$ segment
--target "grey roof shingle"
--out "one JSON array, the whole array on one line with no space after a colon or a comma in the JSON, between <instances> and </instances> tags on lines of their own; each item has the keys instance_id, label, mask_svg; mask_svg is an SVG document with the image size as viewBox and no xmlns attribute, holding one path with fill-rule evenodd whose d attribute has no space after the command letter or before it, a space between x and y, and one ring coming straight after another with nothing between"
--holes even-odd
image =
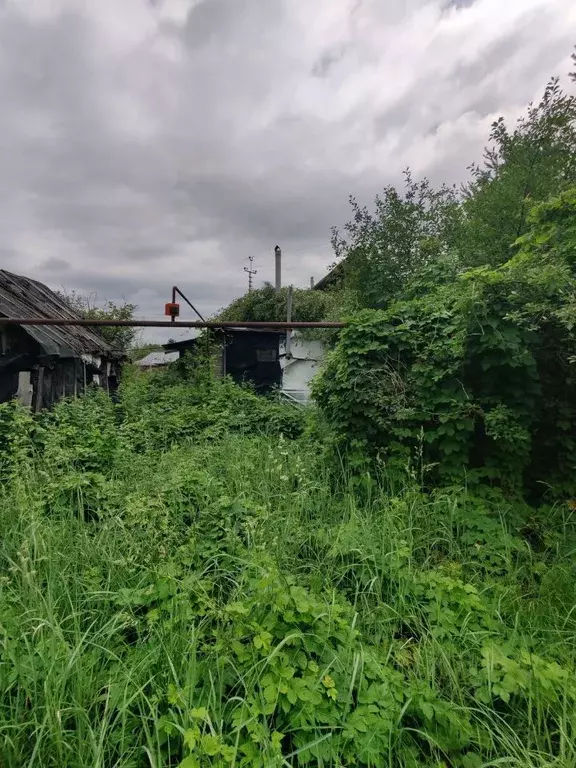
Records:
<instances>
[{"instance_id":1,"label":"grey roof shingle","mask_svg":"<svg viewBox=\"0 0 576 768\"><path fill-rule=\"evenodd\" d=\"M75 319L79 316L71 310L64 301L42 283L23 276L16 275L5 270L0 270L0 316L18 318L50 318ZM110 357L119 356L102 338L89 327L75 326L21 326L23 330L41 346L44 354L62 357L77 357L86 354Z\"/></svg>"}]
</instances>

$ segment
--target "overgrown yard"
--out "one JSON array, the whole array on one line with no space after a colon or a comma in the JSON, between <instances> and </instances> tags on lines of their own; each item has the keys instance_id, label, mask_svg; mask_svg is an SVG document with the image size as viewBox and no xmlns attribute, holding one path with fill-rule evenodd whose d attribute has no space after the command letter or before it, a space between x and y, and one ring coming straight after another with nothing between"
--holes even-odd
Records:
<instances>
[{"instance_id":1,"label":"overgrown yard","mask_svg":"<svg viewBox=\"0 0 576 768\"><path fill-rule=\"evenodd\" d=\"M423 489L418 463L390 476L384 463L350 468L325 449L322 427L292 408L263 400L226 382L179 384L164 375L147 377L129 376L117 405L98 395L60 405L39 420L4 404L0 418L2 489L0 560L0 764L4 767L134 768L176 766L342 766L466 768L497 766L572 768L576 763L576 534L573 510L564 502L534 510L491 493Z\"/></svg>"},{"instance_id":2,"label":"overgrown yard","mask_svg":"<svg viewBox=\"0 0 576 768\"><path fill-rule=\"evenodd\" d=\"M126 371L117 403L98 391L35 417L11 404L0 405L0 768L576 768L576 101L573 71L567 93L553 77L540 99L510 128L502 117L493 123L484 156L462 188L415 178L408 169L402 187L386 186L370 210L351 198L352 220L331 237L338 264L315 290L292 290L291 320L347 320L342 331L321 336L331 350L312 388L316 405L306 412L211 378L202 360L179 361L170 371L147 375ZM234 301L220 314L223 321L277 321L288 313L288 292L265 285ZM67 302L87 317L132 318L134 305L93 307L90 299L71 293ZM108 328L108 341L126 349L132 330ZM302 248L289 274L311 262Z\"/></svg>"}]
</instances>

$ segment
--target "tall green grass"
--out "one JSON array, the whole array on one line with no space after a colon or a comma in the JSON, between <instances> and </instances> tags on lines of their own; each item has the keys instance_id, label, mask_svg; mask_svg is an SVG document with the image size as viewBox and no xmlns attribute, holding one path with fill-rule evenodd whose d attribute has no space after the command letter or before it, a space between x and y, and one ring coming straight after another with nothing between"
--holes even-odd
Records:
<instances>
[{"instance_id":1,"label":"tall green grass","mask_svg":"<svg viewBox=\"0 0 576 768\"><path fill-rule=\"evenodd\" d=\"M61 405L39 423L7 407L2 413L4 441L0 555L0 764L9 768L28 766L131 768L175 766L403 766L571 768L576 765L576 583L574 523L570 509L561 505L536 511L458 490L424 494L413 477L387 477L385 467L352 473L327 461L317 440L305 435L288 441L281 431L293 418L273 403L269 422L260 410L257 430L242 415L262 406L247 393L214 385L181 407L171 431L158 438L157 424L174 391L139 378L126 386L119 407L99 397ZM228 402L225 419L218 402Z\"/></svg>"}]
</instances>

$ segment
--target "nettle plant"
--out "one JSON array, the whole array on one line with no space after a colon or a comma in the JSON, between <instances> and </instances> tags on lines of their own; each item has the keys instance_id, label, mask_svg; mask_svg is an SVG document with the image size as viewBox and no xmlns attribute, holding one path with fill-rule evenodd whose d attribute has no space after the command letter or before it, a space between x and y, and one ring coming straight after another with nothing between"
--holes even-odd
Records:
<instances>
[{"instance_id":1,"label":"nettle plant","mask_svg":"<svg viewBox=\"0 0 576 768\"><path fill-rule=\"evenodd\" d=\"M409 768L421 766L423 755L432 755L440 766L446 757L454 768L471 768L484 764L481 753L490 750L490 739L462 704L463 700L479 701L502 712L514 724L537 700L541 716L555 724L564 707L572 707L576 696L568 667L536 655L523 640L498 644L507 633L494 603L470 584L440 571L424 571L411 581L403 606L404 628L398 636L377 644L365 637L351 605L335 594L315 593L287 574L281 574L265 556L248 568L237 594L222 606L205 599L209 582L188 582L183 592L164 582L129 594L131 607L145 610L147 630L169 621L169 632L182 632L191 615L185 604L192 594L200 598L193 611L203 615L203 625L196 625L196 662L188 687L170 684L165 694L160 734L173 756L180 755L179 768L242 766L249 768L290 765L378 766L385 760ZM439 645L460 657L463 666L456 697L452 691L453 680L437 669L434 686L426 672L426 657Z\"/></svg>"},{"instance_id":2,"label":"nettle plant","mask_svg":"<svg viewBox=\"0 0 576 768\"><path fill-rule=\"evenodd\" d=\"M220 613L221 624L207 631L199 647L206 655L206 668L211 669L228 702L224 728L218 728L218 714L210 705L210 696L195 696L195 707L188 707L189 691L171 689L167 695L169 708L162 724L171 736L181 733L183 758L179 768L197 768L202 765L259 767L293 765L341 765L374 766L393 753L407 766L421 765L417 758L423 748L420 731L423 727L434 733L434 747L455 752L455 765L464 765L458 756L467 754L471 733L470 724L453 703L438 696L430 687L410 678L400 664L390 664L390 649L364 643L350 605L335 596L316 594L263 562L264 571L255 568L248 576L240 599L229 601ZM405 720L416 730L403 732L397 725Z\"/></svg>"},{"instance_id":3,"label":"nettle plant","mask_svg":"<svg viewBox=\"0 0 576 768\"><path fill-rule=\"evenodd\" d=\"M0 404L0 481L7 485L15 480L26 466L34 451L34 442L36 430L36 425L30 412L13 400L9 402Z\"/></svg>"},{"instance_id":4,"label":"nettle plant","mask_svg":"<svg viewBox=\"0 0 576 768\"><path fill-rule=\"evenodd\" d=\"M417 456L422 471L428 470L434 482L488 482L515 493L528 485L531 491L545 484L561 491L573 492L576 446L572 426L576 418L576 327L574 262L576 253L576 190L571 190L531 211L531 230L517 242L517 254L500 268L482 267L456 275L452 264L446 266L446 281L438 283L438 263L405 293L405 298L383 311L364 310L345 328L315 388L315 395L341 443L349 448L378 452L389 461L398 460L403 464Z\"/></svg>"}]
</instances>

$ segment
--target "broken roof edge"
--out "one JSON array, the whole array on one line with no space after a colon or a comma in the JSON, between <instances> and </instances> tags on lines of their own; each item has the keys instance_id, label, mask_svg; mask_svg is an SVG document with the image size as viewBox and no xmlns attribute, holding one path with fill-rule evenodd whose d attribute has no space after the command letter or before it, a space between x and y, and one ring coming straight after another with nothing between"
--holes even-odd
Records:
<instances>
[{"instance_id":1,"label":"broken roof edge","mask_svg":"<svg viewBox=\"0 0 576 768\"><path fill-rule=\"evenodd\" d=\"M153 366L158 366L167 365L178 360L180 354L176 351L152 351L143 358L136 360L134 364L140 367Z\"/></svg>"},{"instance_id":2,"label":"broken roof edge","mask_svg":"<svg viewBox=\"0 0 576 768\"><path fill-rule=\"evenodd\" d=\"M282 337L286 336L286 331L282 329L263 328L226 327L222 328L209 329L211 333L220 336L224 336L228 334L240 333L272 334ZM205 336L199 335L190 338L166 343L161 346L167 351L184 347L192 347L198 342L204 340Z\"/></svg>"},{"instance_id":3,"label":"broken roof edge","mask_svg":"<svg viewBox=\"0 0 576 768\"><path fill-rule=\"evenodd\" d=\"M64 320L80 319L79 315L55 292L42 283L26 276L18 275L7 270L0 270L0 317L18 317L30 319L59 317ZM21 329L38 344L43 354L63 358L76 358L86 353L118 360L125 359L125 354L109 345L104 339L89 328L78 326L27 326L21 325Z\"/></svg>"}]
</instances>

